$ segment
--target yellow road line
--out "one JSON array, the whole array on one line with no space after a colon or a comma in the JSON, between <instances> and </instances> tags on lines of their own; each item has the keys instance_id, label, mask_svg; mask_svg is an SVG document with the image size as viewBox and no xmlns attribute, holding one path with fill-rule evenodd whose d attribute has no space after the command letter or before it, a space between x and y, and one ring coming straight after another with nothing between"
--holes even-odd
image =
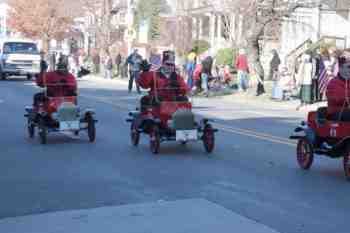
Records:
<instances>
[{"instance_id":1,"label":"yellow road line","mask_svg":"<svg viewBox=\"0 0 350 233\"><path fill-rule=\"evenodd\" d=\"M216 123L215 122L215 126L219 127L222 130L231 132L235 133L236 132L241 134L253 136L257 138L263 139L267 139L270 141L277 142L288 145L296 146L296 143L292 140L285 138L272 135L255 131L251 130L244 129L230 126L222 124Z\"/></svg>"},{"instance_id":2,"label":"yellow road line","mask_svg":"<svg viewBox=\"0 0 350 233\"><path fill-rule=\"evenodd\" d=\"M296 145L297 144L291 141L292 142L290 142L284 139L282 141L282 138L278 139L277 138L277 137L270 135L273 137L262 136L264 135L259 135L259 133L258 132L252 133L252 131L249 132L249 134L246 130L238 128L233 129L226 127L218 126L217 128L220 130L231 133L245 136L250 137L251 137L265 141L274 143L279 144L286 145L291 147L295 147ZM214 125L216 125L215 123Z\"/></svg>"}]
</instances>

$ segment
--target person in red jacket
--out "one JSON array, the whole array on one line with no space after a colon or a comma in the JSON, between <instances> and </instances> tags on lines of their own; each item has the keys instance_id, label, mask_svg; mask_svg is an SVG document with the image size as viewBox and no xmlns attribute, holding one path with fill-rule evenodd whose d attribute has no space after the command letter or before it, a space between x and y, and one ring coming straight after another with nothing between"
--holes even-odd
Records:
<instances>
[{"instance_id":1,"label":"person in red jacket","mask_svg":"<svg viewBox=\"0 0 350 233\"><path fill-rule=\"evenodd\" d=\"M247 58L245 54L245 50L244 49L240 49L239 54L236 60L235 66L238 73L237 72L238 83L238 87L239 91L245 91L247 90L247 86L249 70L248 62Z\"/></svg>"},{"instance_id":2,"label":"person in red jacket","mask_svg":"<svg viewBox=\"0 0 350 233\"><path fill-rule=\"evenodd\" d=\"M57 65L57 69L52 72L44 72L36 78L36 84L40 87L46 87L46 94L42 92L38 93L34 95L34 107L37 107L40 102L45 102L46 97L55 97L72 96L76 96L77 92L77 83L75 78L72 74L68 72L68 68L66 63L62 57Z\"/></svg>"},{"instance_id":3,"label":"person in red jacket","mask_svg":"<svg viewBox=\"0 0 350 233\"><path fill-rule=\"evenodd\" d=\"M184 99L188 92L188 87L185 82L183 78L176 72L175 61L175 54L171 51L166 51L163 53L163 57L162 66L158 70L154 71L144 70L141 74L138 80L138 84L144 89L150 89L149 92L148 97L152 99L159 99L159 101L178 101L178 99Z\"/></svg>"},{"instance_id":4,"label":"person in red jacket","mask_svg":"<svg viewBox=\"0 0 350 233\"><path fill-rule=\"evenodd\" d=\"M343 120L350 121L350 108L349 110L350 104L350 51L345 51L339 59L339 71L338 76L332 79L328 84L326 93L328 104L327 112L329 117L333 120Z\"/></svg>"}]
</instances>

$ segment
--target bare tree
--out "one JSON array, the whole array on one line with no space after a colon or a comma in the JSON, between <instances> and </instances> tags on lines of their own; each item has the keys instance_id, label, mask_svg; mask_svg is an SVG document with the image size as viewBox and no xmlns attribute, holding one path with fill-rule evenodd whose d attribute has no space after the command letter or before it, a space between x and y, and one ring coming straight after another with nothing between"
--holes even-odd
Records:
<instances>
[{"instance_id":1,"label":"bare tree","mask_svg":"<svg viewBox=\"0 0 350 233\"><path fill-rule=\"evenodd\" d=\"M193 44L192 37L192 19L189 14L187 10L189 6L190 2L186 0L177 0L176 9L176 24L175 43L175 47L176 47L179 54L184 55L191 49L192 49Z\"/></svg>"},{"instance_id":2,"label":"bare tree","mask_svg":"<svg viewBox=\"0 0 350 233\"><path fill-rule=\"evenodd\" d=\"M253 70L255 71L260 81L264 81L264 71L260 59L261 55L260 42L271 33L275 33L277 32L271 29L278 29L278 27L285 18L290 17L295 10L300 7L309 7L319 3L319 1L305 0L222 0L222 5L230 12L232 12L243 20L242 25L243 29L242 34L248 53L248 58ZM231 36L238 31L228 31ZM238 27L233 27L227 23L230 28L236 28ZM230 23L230 20L226 21Z\"/></svg>"},{"instance_id":3,"label":"bare tree","mask_svg":"<svg viewBox=\"0 0 350 233\"><path fill-rule=\"evenodd\" d=\"M63 39L73 23L73 16L65 7L69 4L67 0L37 0L33 1L21 0L9 0L10 12L10 19L9 23L14 30L21 33L30 38L43 40L43 48L45 51L49 51L50 40L55 39L59 40Z\"/></svg>"},{"instance_id":4,"label":"bare tree","mask_svg":"<svg viewBox=\"0 0 350 233\"><path fill-rule=\"evenodd\" d=\"M113 0L81 0L83 6L92 20L92 25L90 25L94 30L96 36L98 47L102 53L106 53L110 52L110 48L113 44L112 33L114 28L112 22L113 14L115 13L113 7Z\"/></svg>"}]
</instances>

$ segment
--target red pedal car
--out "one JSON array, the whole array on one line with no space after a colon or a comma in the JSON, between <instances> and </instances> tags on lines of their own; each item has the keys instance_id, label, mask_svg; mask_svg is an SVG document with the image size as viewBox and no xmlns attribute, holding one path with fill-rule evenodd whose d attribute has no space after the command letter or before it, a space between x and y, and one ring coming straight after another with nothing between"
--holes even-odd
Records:
<instances>
[{"instance_id":1,"label":"red pedal car","mask_svg":"<svg viewBox=\"0 0 350 233\"><path fill-rule=\"evenodd\" d=\"M204 119L199 123L196 122L192 109L192 103L188 101L187 97L183 96L179 96L175 101L162 101L151 99L147 96L144 96L141 101L141 108L129 113L129 119L126 121L131 123L131 141L134 146L139 145L140 135L143 133L149 135L150 141L150 148L153 154L158 154L159 152L161 142L168 141L177 141L183 144L192 141L202 140L206 152L210 153L214 150L215 144L215 132L217 132L210 123L208 119Z\"/></svg>"},{"instance_id":2,"label":"red pedal car","mask_svg":"<svg viewBox=\"0 0 350 233\"><path fill-rule=\"evenodd\" d=\"M324 107L308 114L307 122L303 122L300 126L296 128L294 134L289 138L298 140L297 149L297 159L299 166L303 169L308 170L312 165L314 157L314 154L323 155L332 158L343 158L343 166L346 178L350 181L350 121L334 120L327 118L327 108Z\"/></svg>"},{"instance_id":3,"label":"red pedal car","mask_svg":"<svg viewBox=\"0 0 350 233\"><path fill-rule=\"evenodd\" d=\"M30 106L25 109L26 113L28 133L30 138L34 138L36 129L37 127L41 144L47 144L47 135L51 132L63 132L68 131L78 135L81 130L86 130L88 133L89 141L94 143L96 136L96 131L95 124L97 121L95 118L95 112L91 109L87 109L82 112L77 104L77 98L76 93L65 92L67 84L57 84L53 85L50 85L50 89L55 88L55 89L60 88L62 95L61 96L53 95L47 92L47 85L40 101L36 107Z\"/></svg>"}]
</instances>

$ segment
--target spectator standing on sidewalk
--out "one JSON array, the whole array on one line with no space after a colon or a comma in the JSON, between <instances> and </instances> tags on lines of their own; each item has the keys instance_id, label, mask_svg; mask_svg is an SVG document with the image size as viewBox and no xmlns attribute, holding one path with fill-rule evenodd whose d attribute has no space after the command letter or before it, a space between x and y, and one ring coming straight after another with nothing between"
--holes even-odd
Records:
<instances>
[{"instance_id":1,"label":"spectator standing on sidewalk","mask_svg":"<svg viewBox=\"0 0 350 233\"><path fill-rule=\"evenodd\" d=\"M202 65L201 82L201 87L205 95L208 96L209 94L209 79L212 75L213 58L209 55L202 61Z\"/></svg>"},{"instance_id":2,"label":"spectator standing on sidewalk","mask_svg":"<svg viewBox=\"0 0 350 233\"><path fill-rule=\"evenodd\" d=\"M99 52L95 52L92 56L92 60L94 71L95 74L99 74L100 72L100 65L101 61L100 56L98 53Z\"/></svg>"},{"instance_id":3,"label":"spectator standing on sidewalk","mask_svg":"<svg viewBox=\"0 0 350 233\"><path fill-rule=\"evenodd\" d=\"M187 84L190 89L194 86L193 81L193 74L195 69L196 63L196 53L193 51L192 51L188 54L187 59L186 66L187 80Z\"/></svg>"},{"instance_id":4,"label":"spectator standing on sidewalk","mask_svg":"<svg viewBox=\"0 0 350 233\"><path fill-rule=\"evenodd\" d=\"M115 58L116 71L116 75L117 77L121 75L121 71L122 57L120 53L119 52Z\"/></svg>"},{"instance_id":5,"label":"spectator standing on sidewalk","mask_svg":"<svg viewBox=\"0 0 350 233\"><path fill-rule=\"evenodd\" d=\"M248 62L247 58L245 54L245 50L244 49L240 49L239 52L239 54L236 60L235 66L238 73L237 72L238 90L241 91L246 91L247 89L247 85L249 70Z\"/></svg>"},{"instance_id":6,"label":"spectator standing on sidewalk","mask_svg":"<svg viewBox=\"0 0 350 233\"><path fill-rule=\"evenodd\" d=\"M312 72L313 67L311 59L311 56L308 54L304 54L302 57L302 61L301 66L299 70L298 77L298 86L300 86L300 97L301 103L298 109L301 107L312 103L312 80L313 70Z\"/></svg>"},{"instance_id":7,"label":"spectator standing on sidewalk","mask_svg":"<svg viewBox=\"0 0 350 233\"><path fill-rule=\"evenodd\" d=\"M131 93L133 86L134 80L135 82L137 91L140 95L141 92L138 84L137 81L140 75L141 68L141 64L143 59L141 55L139 54L137 49L135 49L133 53L129 56L127 60L127 64L129 65L129 75L130 73L129 81L129 85L128 89L130 94Z\"/></svg>"},{"instance_id":8,"label":"spectator standing on sidewalk","mask_svg":"<svg viewBox=\"0 0 350 233\"><path fill-rule=\"evenodd\" d=\"M280 57L279 56L277 50L273 49L272 52L272 58L270 62L270 69L269 76L269 80L272 80L277 79L273 77L278 73L279 67L281 63Z\"/></svg>"},{"instance_id":9,"label":"spectator standing on sidewalk","mask_svg":"<svg viewBox=\"0 0 350 233\"><path fill-rule=\"evenodd\" d=\"M104 62L105 74L104 78L107 79L112 79L113 62L113 61L111 57L109 52L107 52L106 57Z\"/></svg>"}]
</instances>

